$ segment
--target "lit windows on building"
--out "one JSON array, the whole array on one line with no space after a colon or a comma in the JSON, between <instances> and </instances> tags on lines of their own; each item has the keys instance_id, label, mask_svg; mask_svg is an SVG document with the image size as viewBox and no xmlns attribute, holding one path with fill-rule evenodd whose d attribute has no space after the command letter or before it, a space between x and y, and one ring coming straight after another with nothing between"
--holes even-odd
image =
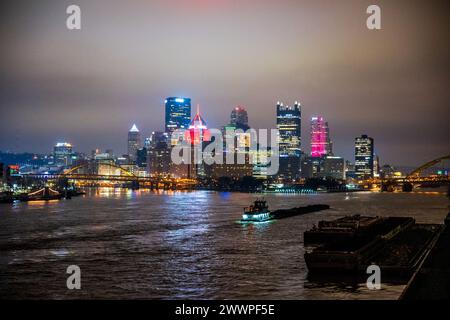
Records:
<instances>
[{"instance_id":1,"label":"lit windows on building","mask_svg":"<svg viewBox=\"0 0 450 320\"><path fill-rule=\"evenodd\" d=\"M165 131L170 134L179 129L188 129L191 121L191 98L174 97L170 97L165 100Z\"/></svg>"},{"instance_id":2,"label":"lit windows on building","mask_svg":"<svg viewBox=\"0 0 450 320\"><path fill-rule=\"evenodd\" d=\"M284 105L283 103L277 102L277 121L279 153L280 157L278 176L283 179L292 180L299 178L300 174L301 141L301 103L295 102L293 106Z\"/></svg>"},{"instance_id":3,"label":"lit windows on building","mask_svg":"<svg viewBox=\"0 0 450 320\"><path fill-rule=\"evenodd\" d=\"M325 121L323 117L319 116L313 116L311 119L311 157L317 158L318 157L323 157L328 155L331 156L332 154L332 146L330 138L328 122Z\"/></svg>"},{"instance_id":4,"label":"lit windows on building","mask_svg":"<svg viewBox=\"0 0 450 320\"><path fill-rule=\"evenodd\" d=\"M136 125L134 123L132 127L128 133L128 146L127 144L128 150L128 156L131 162L135 163L137 159L137 152L141 147L141 136L139 131Z\"/></svg>"},{"instance_id":5,"label":"lit windows on building","mask_svg":"<svg viewBox=\"0 0 450 320\"><path fill-rule=\"evenodd\" d=\"M358 178L363 179L372 178L374 175L374 140L366 135L361 135L363 136L355 138L355 174Z\"/></svg>"},{"instance_id":6,"label":"lit windows on building","mask_svg":"<svg viewBox=\"0 0 450 320\"><path fill-rule=\"evenodd\" d=\"M245 131L249 129L248 122L248 114L246 110L243 106L237 106L232 110L230 118L230 124L235 126L237 129L241 129Z\"/></svg>"},{"instance_id":7,"label":"lit windows on building","mask_svg":"<svg viewBox=\"0 0 450 320\"><path fill-rule=\"evenodd\" d=\"M70 166L72 163L73 148L71 144L66 142L58 142L54 147L53 156L55 165L62 166Z\"/></svg>"},{"instance_id":8,"label":"lit windows on building","mask_svg":"<svg viewBox=\"0 0 450 320\"><path fill-rule=\"evenodd\" d=\"M345 161L342 157L332 156L326 156L323 161L323 168L321 173L320 176L327 178L332 178L338 180L345 180L346 176L345 175Z\"/></svg>"}]
</instances>

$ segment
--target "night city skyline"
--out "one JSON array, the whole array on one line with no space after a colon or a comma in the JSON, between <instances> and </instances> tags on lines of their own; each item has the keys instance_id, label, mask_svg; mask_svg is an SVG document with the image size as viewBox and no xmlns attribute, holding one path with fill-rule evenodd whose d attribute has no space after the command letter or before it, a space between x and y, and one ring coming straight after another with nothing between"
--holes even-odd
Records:
<instances>
[{"instance_id":1,"label":"night city skyline","mask_svg":"<svg viewBox=\"0 0 450 320\"><path fill-rule=\"evenodd\" d=\"M446 153L448 149L449 62L447 4L443 0L430 8L420 1L379 2L383 12L383 29L375 32L365 29L367 1L349 1L338 3L326 1L237 2L223 1L208 3L204 1L147 2L135 0L124 4L112 0L107 10L95 3L77 1L83 8L83 28L78 33L68 32L64 26L65 15L57 16L59 11L64 12L67 1L10 2L5 7L1 33L3 41L0 108L7 116L0 119L1 151L47 153L57 141L71 141L77 151L86 153L95 148L112 149L119 154L126 152L126 134L131 124L136 123L145 138L152 132L164 130L164 98L171 96L191 97L193 106L199 104L210 128L219 128L228 123L231 109L242 104L249 113L249 125L254 128L276 128L276 101L290 104L298 100L302 105L303 152L309 153L309 119L314 115L321 115L329 121L334 151L346 159L353 160L353 142L355 137L365 133L376 139L376 150L383 163L414 166ZM279 19L279 25L263 22Z\"/></svg>"},{"instance_id":2,"label":"night city skyline","mask_svg":"<svg viewBox=\"0 0 450 320\"><path fill-rule=\"evenodd\" d=\"M69 309L72 316L101 300L100 312L128 315L142 306L151 319L284 319L312 314L334 319L339 313L347 318L365 317L372 308L362 300L399 300L384 308L381 301L376 306L382 316L397 307L404 317L432 312L417 301L450 299L450 89L450 0L3 0L0 11L0 300L33 300L31 309L12 302L10 313L18 316L23 309L63 317Z\"/></svg>"}]
</instances>

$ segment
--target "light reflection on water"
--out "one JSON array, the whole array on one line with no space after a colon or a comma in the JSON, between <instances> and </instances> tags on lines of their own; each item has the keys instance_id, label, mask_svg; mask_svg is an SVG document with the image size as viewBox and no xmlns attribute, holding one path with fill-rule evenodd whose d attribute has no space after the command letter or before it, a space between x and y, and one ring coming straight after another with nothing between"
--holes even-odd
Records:
<instances>
[{"instance_id":1,"label":"light reflection on water","mask_svg":"<svg viewBox=\"0 0 450 320\"><path fill-rule=\"evenodd\" d=\"M347 193L304 195L266 194L265 198L272 209L319 203L330 204L331 210L266 223L248 224L239 223L243 208L260 195L256 194L174 191L103 189L89 190L87 196L47 203L0 205L0 297L17 298L132 298L275 299L395 299L400 295L403 285L384 284L381 291L369 291L361 281L346 281L309 279L304 261L303 232L322 219L331 219L349 214L404 216L414 216L418 222L441 223L447 212L448 201L443 194L415 194ZM77 292L65 290L67 265L78 264L82 271L82 290Z\"/></svg>"}]
</instances>

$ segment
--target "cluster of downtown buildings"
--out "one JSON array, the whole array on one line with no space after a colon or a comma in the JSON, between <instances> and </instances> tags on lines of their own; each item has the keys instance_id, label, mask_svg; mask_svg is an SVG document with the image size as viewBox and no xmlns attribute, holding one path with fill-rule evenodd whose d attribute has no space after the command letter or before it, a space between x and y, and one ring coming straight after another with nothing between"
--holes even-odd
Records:
<instances>
[{"instance_id":1,"label":"cluster of downtown buildings","mask_svg":"<svg viewBox=\"0 0 450 320\"><path fill-rule=\"evenodd\" d=\"M278 102L274 111L278 131L276 141L278 145L278 173L268 175L265 169L267 164L259 160L270 156L271 148L254 151L249 148L250 130L248 113L243 106L232 108L229 122L220 129L224 137L233 132L237 148L223 148L223 157L230 153L245 153L243 162L226 162L207 165L187 163L175 164L171 157L173 148L187 139L193 144L200 144L203 149L212 141L208 133L209 129L198 108L192 118L191 98L170 97L165 100L165 120L164 131L154 131L150 137L143 138L136 125L132 126L128 133L126 155L115 156L112 150L93 150L90 155L74 154L72 144L64 142L56 144L52 157L53 164L59 168L67 168L85 161L94 160L101 163L110 163L125 169L139 176L169 176L179 178L213 178L228 177L237 180L246 176L294 183L306 178L331 178L337 180L352 178L361 180L376 177L378 173L378 159L374 152L374 140L365 135L355 138L355 162L346 161L333 153L333 147L328 122L321 116L313 116L310 120L310 133L311 152L307 155L302 150L302 106L296 101L292 106ZM99 174L120 174L115 167L108 166L98 166ZM252 155L257 161L248 161Z\"/></svg>"},{"instance_id":2,"label":"cluster of downtown buildings","mask_svg":"<svg viewBox=\"0 0 450 320\"><path fill-rule=\"evenodd\" d=\"M310 154L308 155L302 152L302 140L301 133L302 107L297 101L291 106L278 102L276 107L277 117L277 128L279 132L280 164L280 168L278 176L286 180L295 180L303 178L331 178L337 180L344 180L347 178L366 179L377 177L379 172L379 161L374 152L374 139L365 135L355 138L355 161L353 165L349 160L345 161L342 157L334 155L333 150L333 144L330 135L330 131L328 123L322 116L312 116L310 122Z\"/></svg>"}]
</instances>

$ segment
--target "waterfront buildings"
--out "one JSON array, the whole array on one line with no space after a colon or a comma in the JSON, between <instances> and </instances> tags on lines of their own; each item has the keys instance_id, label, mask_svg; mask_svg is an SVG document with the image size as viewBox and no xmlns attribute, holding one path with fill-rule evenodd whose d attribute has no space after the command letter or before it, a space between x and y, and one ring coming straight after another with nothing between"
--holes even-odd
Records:
<instances>
[{"instance_id":1,"label":"waterfront buildings","mask_svg":"<svg viewBox=\"0 0 450 320\"><path fill-rule=\"evenodd\" d=\"M240 154L237 152L232 152L234 158L232 163L226 163L227 154L223 152L223 158L222 163L214 163L210 165L205 165L204 168L205 175L210 178L217 179L223 177L228 177L234 179L239 179L244 177L253 175L253 170L254 166L249 162L249 153ZM239 163L238 159L242 156L244 159L243 163Z\"/></svg>"},{"instance_id":2,"label":"waterfront buildings","mask_svg":"<svg viewBox=\"0 0 450 320\"><path fill-rule=\"evenodd\" d=\"M346 179L352 179L356 178L355 172L355 168L354 163L353 163L348 160L346 160L345 163L345 173Z\"/></svg>"},{"instance_id":3,"label":"waterfront buildings","mask_svg":"<svg viewBox=\"0 0 450 320\"><path fill-rule=\"evenodd\" d=\"M293 106L284 105L283 103L278 102L276 107L277 117L277 128L279 132L278 140L279 148L279 168L278 177L284 180L294 180L300 178L301 136L301 103L295 102Z\"/></svg>"},{"instance_id":4,"label":"waterfront buildings","mask_svg":"<svg viewBox=\"0 0 450 320\"><path fill-rule=\"evenodd\" d=\"M145 171L145 170L147 166L147 152L148 152L147 148L144 147L137 150L136 164L141 170Z\"/></svg>"},{"instance_id":5,"label":"waterfront buildings","mask_svg":"<svg viewBox=\"0 0 450 320\"><path fill-rule=\"evenodd\" d=\"M134 123L132 127L129 131L128 134L128 156L130 160L130 162L135 163L137 159L137 152L141 147L141 136L139 131L136 125Z\"/></svg>"},{"instance_id":6,"label":"waterfront buildings","mask_svg":"<svg viewBox=\"0 0 450 320\"><path fill-rule=\"evenodd\" d=\"M154 147L149 150L148 155L148 163L147 167L148 173L152 176L169 176L171 167L170 155L171 157L170 150L166 143L160 143Z\"/></svg>"},{"instance_id":7,"label":"waterfront buildings","mask_svg":"<svg viewBox=\"0 0 450 320\"><path fill-rule=\"evenodd\" d=\"M147 172L152 176L167 176L170 174L171 156L171 151L169 143L169 134L166 132L161 132L157 131L152 133L147 142Z\"/></svg>"},{"instance_id":8,"label":"waterfront buildings","mask_svg":"<svg viewBox=\"0 0 450 320\"><path fill-rule=\"evenodd\" d=\"M388 164L384 164L380 169L380 177L384 179L386 178L390 178L395 176L396 170L394 167Z\"/></svg>"},{"instance_id":9,"label":"waterfront buildings","mask_svg":"<svg viewBox=\"0 0 450 320\"><path fill-rule=\"evenodd\" d=\"M372 178L374 174L374 142L373 138L366 136L368 135L363 135L360 137L355 138L355 174L359 179L363 179Z\"/></svg>"},{"instance_id":10,"label":"waterfront buildings","mask_svg":"<svg viewBox=\"0 0 450 320\"><path fill-rule=\"evenodd\" d=\"M114 157L113 150L109 149L105 150L105 152L101 152L101 150L100 149L96 149L91 152L91 159L96 160L109 160L114 161Z\"/></svg>"},{"instance_id":11,"label":"waterfront buildings","mask_svg":"<svg viewBox=\"0 0 450 320\"><path fill-rule=\"evenodd\" d=\"M345 180L346 176L346 171L345 160L341 157L335 156L331 156L315 157L307 156L302 159L301 163L302 177L305 178L331 178L337 180Z\"/></svg>"},{"instance_id":12,"label":"waterfront buildings","mask_svg":"<svg viewBox=\"0 0 450 320\"><path fill-rule=\"evenodd\" d=\"M320 177L320 174L322 170L323 163L323 159L322 157L318 157L306 156L306 155L302 158L301 163L301 168L302 178L316 178Z\"/></svg>"},{"instance_id":13,"label":"waterfront buildings","mask_svg":"<svg viewBox=\"0 0 450 320\"><path fill-rule=\"evenodd\" d=\"M379 178L380 176L380 160L378 155L374 154L373 174L374 179L375 178Z\"/></svg>"},{"instance_id":14,"label":"waterfront buildings","mask_svg":"<svg viewBox=\"0 0 450 320\"><path fill-rule=\"evenodd\" d=\"M265 180L269 178L268 172L268 168L271 164L270 161L272 154L272 150L270 147L266 148L261 148L258 146L257 150L250 150L249 156L253 158L253 177L261 180Z\"/></svg>"},{"instance_id":15,"label":"waterfront buildings","mask_svg":"<svg viewBox=\"0 0 450 320\"><path fill-rule=\"evenodd\" d=\"M345 162L343 158L342 157L334 156L326 156L323 161L323 168L321 173L320 174L321 177L332 178L338 180L345 180L346 177L345 172Z\"/></svg>"}]
</instances>

